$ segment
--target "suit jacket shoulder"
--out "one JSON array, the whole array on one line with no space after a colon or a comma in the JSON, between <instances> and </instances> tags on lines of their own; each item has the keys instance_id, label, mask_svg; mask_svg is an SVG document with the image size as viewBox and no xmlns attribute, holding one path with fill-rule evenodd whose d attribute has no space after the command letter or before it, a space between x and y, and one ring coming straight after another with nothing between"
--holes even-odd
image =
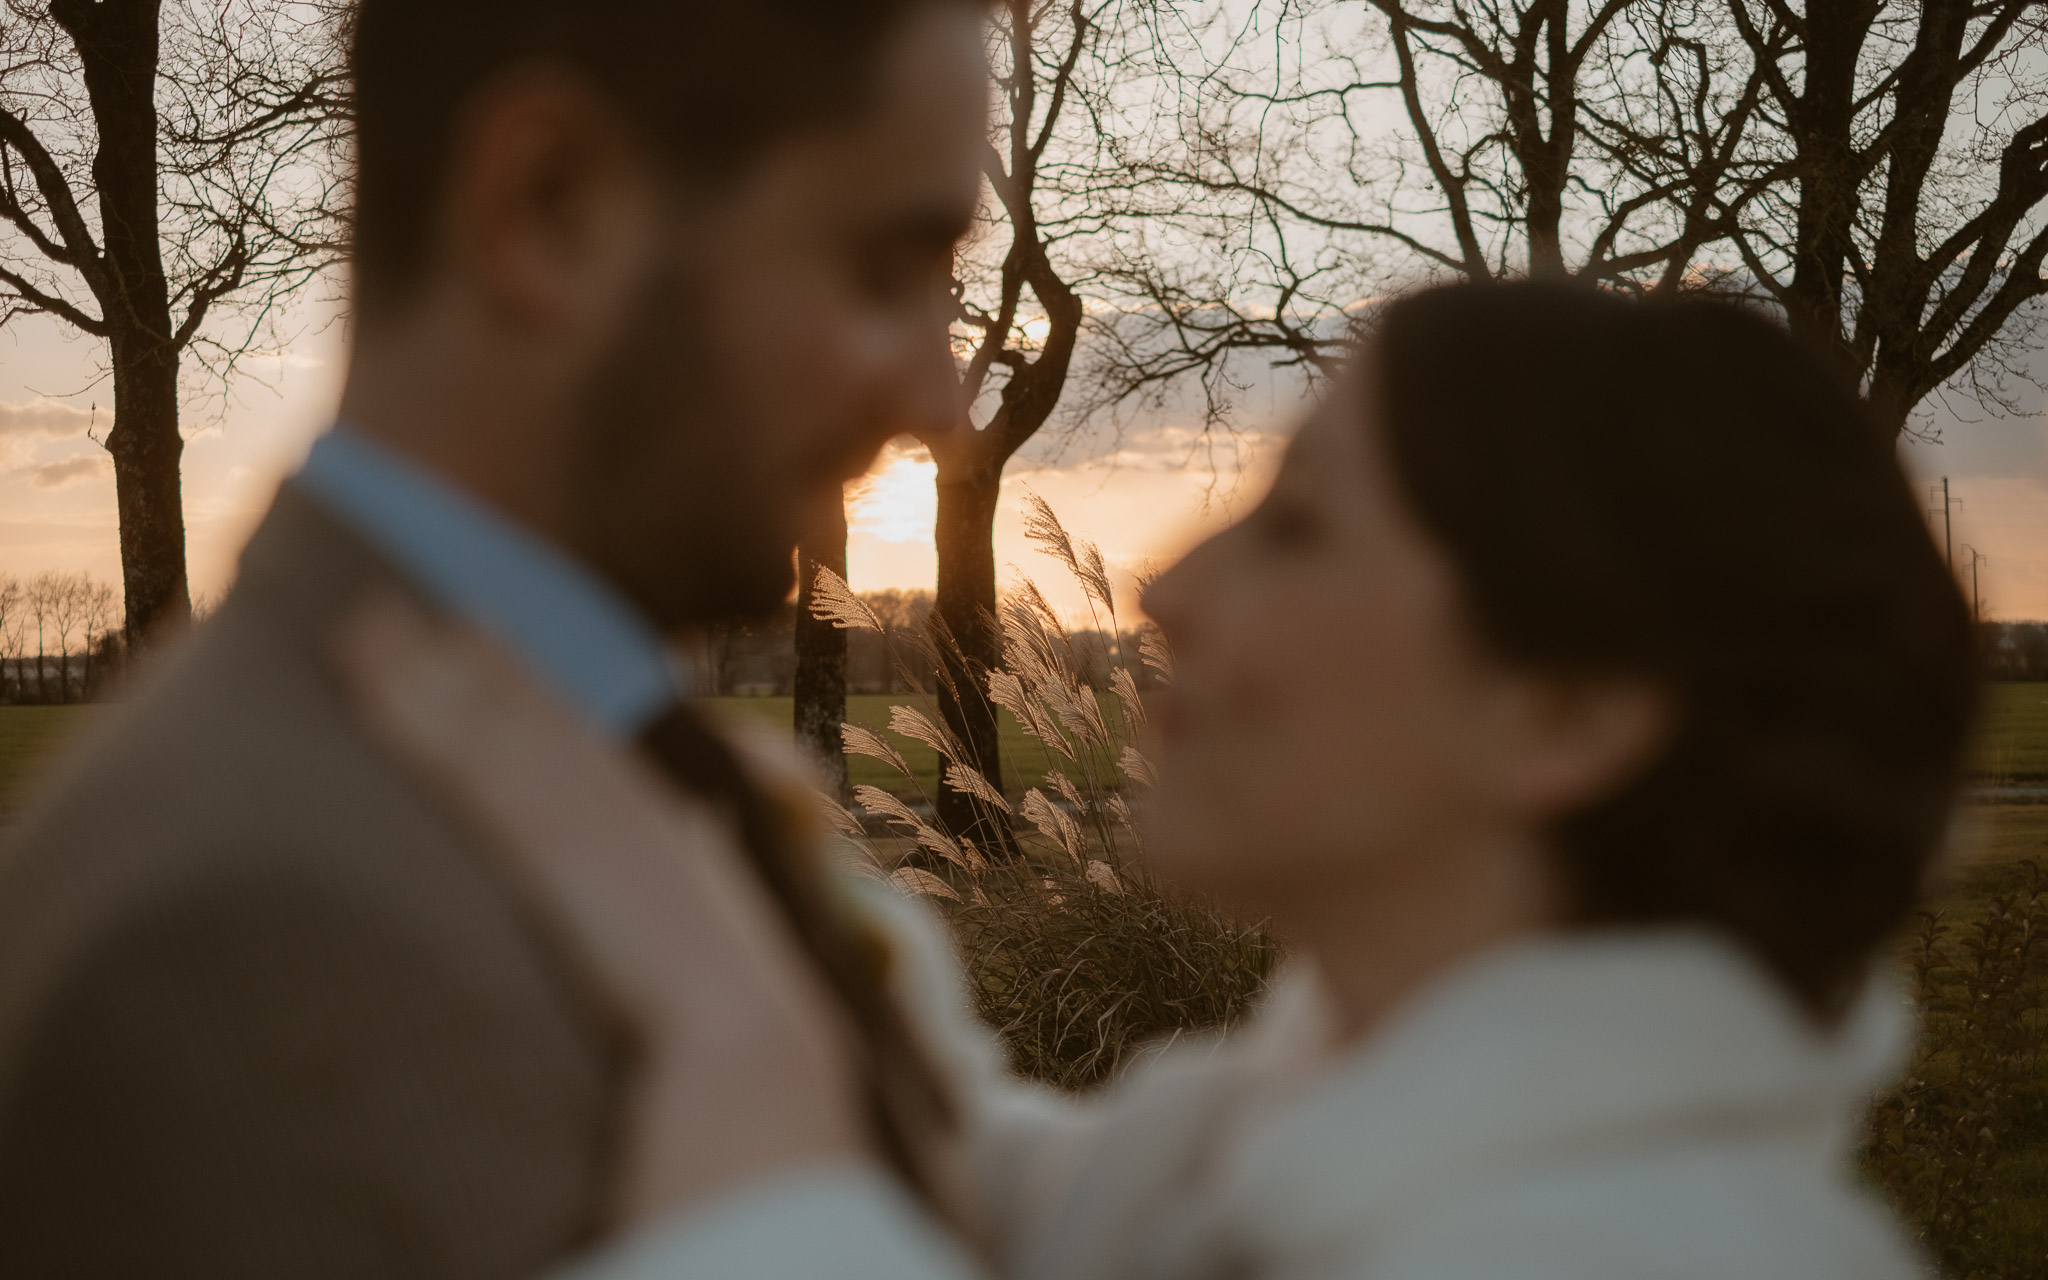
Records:
<instances>
[{"instance_id":1,"label":"suit jacket shoulder","mask_svg":"<svg viewBox=\"0 0 2048 1280\"><path fill-rule=\"evenodd\" d=\"M320 659L329 623L366 589L398 589L392 572L311 502L287 489L245 559L243 581L226 605L49 777L0 856L0 1235L23 1262L46 1242L36 1275L528 1275L578 1240L594 1221L616 1073L611 1046L519 907L453 824L355 729Z\"/></svg>"}]
</instances>

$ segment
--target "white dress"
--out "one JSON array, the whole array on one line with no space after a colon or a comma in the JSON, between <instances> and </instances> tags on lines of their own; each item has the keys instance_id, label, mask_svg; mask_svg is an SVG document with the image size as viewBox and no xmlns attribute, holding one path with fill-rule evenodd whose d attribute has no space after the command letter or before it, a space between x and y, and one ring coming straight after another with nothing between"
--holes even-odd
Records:
<instances>
[{"instance_id":1,"label":"white dress","mask_svg":"<svg viewBox=\"0 0 2048 1280\"><path fill-rule=\"evenodd\" d=\"M1896 1280L1928 1274L1893 1220L1856 1182L1850 1162L1867 1097L1902 1065L1911 1014L1894 984L1875 982L1838 1029L1818 1031L1733 944L1689 930L1560 935L1514 944L1471 961L1418 994L1363 1043L1325 1055L1320 996L1308 974L1284 977L1244 1033L1169 1049L1092 1102L1072 1103L1003 1078L991 1042L964 1013L951 957L926 926L904 925L920 950L907 996L930 1021L974 1099L973 1147L993 1235L993 1264L969 1258L873 1168L819 1168L748 1189L619 1245L573 1272L574 1280L1164 1280Z\"/></svg>"}]
</instances>

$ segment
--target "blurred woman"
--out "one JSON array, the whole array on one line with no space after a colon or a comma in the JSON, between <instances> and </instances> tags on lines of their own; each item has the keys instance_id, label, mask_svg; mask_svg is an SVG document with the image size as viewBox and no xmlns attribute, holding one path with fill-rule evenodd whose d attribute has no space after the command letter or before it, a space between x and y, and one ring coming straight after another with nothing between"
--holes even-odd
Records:
<instances>
[{"instance_id":1,"label":"blurred woman","mask_svg":"<svg viewBox=\"0 0 2048 1280\"><path fill-rule=\"evenodd\" d=\"M1918 1275L1918 1262L1849 1170L1861 1107L1902 1061L1910 1015L1878 956L1906 917L1944 833L1972 703L1968 617L1887 440L1849 389L1770 321L1723 302L1640 302L1559 284L1438 288L1388 305L1351 370L1300 431L1265 502L1158 582L1145 603L1174 646L1178 678L1163 707L1149 856L1161 880L1268 919L1292 958L1258 1016L1222 1045L1175 1049L1089 1103L1058 1102L1001 1079L989 1041L965 1019L953 962L901 904L867 907L901 945L897 991L950 1069L963 1120L931 1138L961 1211L931 1214L893 1191L842 1137L781 1160L782 1178L707 1178L746 1145L661 1127L662 1097L725 1088L722 1131L753 1107L786 1153L789 1097L834 1109L817 1030L838 1016L791 975L757 1019L709 1010L674 942L622 947L615 921L682 892L654 858L594 866L592 849L655 845L652 788L621 785L577 820L578 841L519 835L519 769L475 763L459 722L386 726L475 812L499 812L510 858L656 1051L645 1073L626 1201L641 1232L593 1267L595 1276L1005 1276L1379 1280ZM532 778L602 756L501 671L488 681L493 734L532 743ZM798 1052L804 1073L745 1084L669 1065L706 1036ZM367 706L401 703L406 669L449 663L452 640L416 631L352 663ZM762 913L734 923L759 950Z\"/></svg>"}]
</instances>

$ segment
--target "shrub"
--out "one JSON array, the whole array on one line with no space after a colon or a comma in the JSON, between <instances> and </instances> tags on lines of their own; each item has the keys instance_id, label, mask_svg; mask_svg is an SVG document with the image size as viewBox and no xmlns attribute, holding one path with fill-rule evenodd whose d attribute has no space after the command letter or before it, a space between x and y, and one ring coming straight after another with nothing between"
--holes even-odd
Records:
<instances>
[{"instance_id":1,"label":"shrub","mask_svg":"<svg viewBox=\"0 0 2048 1280\"><path fill-rule=\"evenodd\" d=\"M2040 1189L2026 1187L2029 1164L2039 1161L2048 1130L2048 1094L2040 1073L2048 981L2044 981L2042 934L2048 923L2048 885L2038 864L2028 860L1972 918L1955 921L1944 911L1924 912L1904 951L1922 1019L1920 1036L1906 1077L1874 1102L1862 1162L1947 1276L2015 1279L2048 1275L2048 1259L2039 1248L2044 1224L2037 1220Z\"/></svg>"},{"instance_id":2,"label":"shrub","mask_svg":"<svg viewBox=\"0 0 2048 1280\"><path fill-rule=\"evenodd\" d=\"M1062 1088L1079 1089L1102 1082L1137 1051L1178 1034L1229 1025L1262 989L1277 953L1271 939L1260 928L1238 925L1202 905L1158 892L1141 877L1127 875L1118 890L1062 867L1005 868L985 880L982 894L950 904L982 1016L1000 1033L1019 1072Z\"/></svg>"}]
</instances>

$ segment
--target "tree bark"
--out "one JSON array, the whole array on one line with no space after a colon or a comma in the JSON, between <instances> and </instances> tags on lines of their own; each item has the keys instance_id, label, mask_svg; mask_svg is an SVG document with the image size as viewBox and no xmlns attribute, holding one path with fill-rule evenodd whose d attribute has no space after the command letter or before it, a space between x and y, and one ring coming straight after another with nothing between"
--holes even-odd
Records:
<instances>
[{"instance_id":1,"label":"tree bark","mask_svg":"<svg viewBox=\"0 0 2048 1280\"><path fill-rule=\"evenodd\" d=\"M982 449L957 453L933 451L937 462L935 542L938 563L934 620L940 626L938 700L944 723L960 742L972 764L999 792L1003 787L997 708L988 700L987 677L1002 661L1001 633L996 618L996 570L992 531L1000 495L1002 461L991 462ZM944 830L967 837L985 849L1008 849L1009 829L981 800L943 784L937 792L936 811Z\"/></svg>"},{"instance_id":2,"label":"tree bark","mask_svg":"<svg viewBox=\"0 0 2048 1280\"><path fill-rule=\"evenodd\" d=\"M181 465L183 442L178 426L177 357L167 344L142 334L114 338L116 421L106 441L114 466L127 623L124 634L131 645L145 641L163 628L188 622L191 614L186 558L186 532L183 518Z\"/></svg>"},{"instance_id":3,"label":"tree bark","mask_svg":"<svg viewBox=\"0 0 2048 1280\"><path fill-rule=\"evenodd\" d=\"M1843 288L1851 255L1861 180L1853 138L1858 62L1870 31L1871 10L1865 0L1818 0L1807 7L1803 94L1786 105L1788 127L1795 145L1800 197L1793 230L1793 277L1784 299L1791 328L1837 361L1846 377L1861 375L1842 331Z\"/></svg>"},{"instance_id":4,"label":"tree bark","mask_svg":"<svg viewBox=\"0 0 2048 1280\"><path fill-rule=\"evenodd\" d=\"M1000 295L991 310L965 306L960 318L980 334L962 375L963 403L969 409L951 431L925 440L937 468L935 538L938 566L934 619L939 649L938 694L942 717L972 764L998 792L1003 789L997 708L988 700L987 677L1002 661L992 532L1002 473L1009 459L1048 421L1061 398L1084 317L1083 303L1052 258L1052 238L1041 231L1036 205L1044 151L1074 87L1074 72L1095 28L1078 3L1072 8L1065 52L1050 62L1042 57L1040 21L1059 11L1027 0L1005 0L999 21L1015 72L998 79L1007 108L1003 145L988 148L983 171L1009 223L1010 237L1000 273ZM946 831L1005 854L1017 847L1003 813L940 781L936 813ZM1024 293L1028 290L1044 310L1045 334L1039 343L1016 343ZM977 429L970 416L996 366L1006 370L995 412Z\"/></svg>"},{"instance_id":5,"label":"tree bark","mask_svg":"<svg viewBox=\"0 0 2048 1280\"><path fill-rule=\"evenodd\" d=\"M156 90L159 65L159 0L52 0L49 12L73 39L80 58L100 144L93 165L103 231L107 294L100 299L109 334L116 418L106 443L115 469L128 638L133 643L191 617L181 489L182 438L178 426L178 356L182 344L173 328L161 238Z\"/></svg>"},{"instance_id":6,"label":"tree bark","mask_svg":"<svg viewBox=\"0 0 2048 1280\"><path fill-rule=\"evenodd\" d=\"M813 618L810 608L818 568L828 568L842 579L846 578L848 528L842 496L818 511L811 531L797 550L799 585L794 634L796 665L794 680L794 719L797 744L815 759L825 775L828 791L843 802L851 798L841 729L846 718L848 633L829 622Z\"/></svg>"}]
</instances>

